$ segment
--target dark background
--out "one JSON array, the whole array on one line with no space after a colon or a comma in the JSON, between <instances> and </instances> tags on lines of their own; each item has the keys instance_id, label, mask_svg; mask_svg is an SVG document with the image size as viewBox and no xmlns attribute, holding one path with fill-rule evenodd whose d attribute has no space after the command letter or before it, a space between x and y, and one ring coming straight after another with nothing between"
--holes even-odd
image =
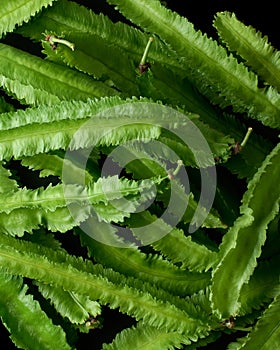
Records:
<instances>
[{"instance_id":1,"label":"dark background","mask_svg":"<svg viewBox=\"0 0 280 350\"><path fill-rule=\"evenodd\" d=\"M253 2L233 0L224 1L218 0L206 1L190 0L186 1L182 0L165 0L166 6L184 16L195 25L195 28L207 33L214 38L217 38L216 32L212 25L212 22L216 13L222 11L230 11L235 13L238 19L247 25L251 25L268 37L269 41L275 48L280 49L279 20L278 2L267 1L265 2ZM124 328L130 326L132 321L129 317L120 315L117 311L112 311L106 308L105 310L105 321L103 330L97 330L87 335L82 335L77 345L77 350L89 349L96 350L101 349L102 342L111 342L117 332ZM90 8L97 12L102 12L107 14L113 21L123 20L123 17L116 12L113 7L108 5L105 0L85 1L87 0L78 0L77 2ZM0 323L0 347L6 350L16 349L9 339L9 333ZM203 350L218 350L226 349L227 345L231 340L227 337L219 342L200 349ZM238 334L239 337L244 334Z\"/></svg>"}]
</instances>

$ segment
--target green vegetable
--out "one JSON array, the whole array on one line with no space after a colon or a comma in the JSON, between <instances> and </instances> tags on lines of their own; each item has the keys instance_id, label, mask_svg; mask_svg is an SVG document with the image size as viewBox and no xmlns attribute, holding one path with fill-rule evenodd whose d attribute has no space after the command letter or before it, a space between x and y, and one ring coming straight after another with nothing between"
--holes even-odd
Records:
<instances>
[{"instance_id":1,"label":"green vegetable","mask_svg":"<svg viewBox=\"0 0 280 350\"><path fill-rule=\"evenodd\" d=\"M280 349L279 308L280 282L279 254L280 146L278 138L280 125L279 53L260 32L238 20L234 13L222 12L215 15L214 24L222 41L217 41L198 30L186 18L168 9L160 0L106 0L125 17L114 23L105 12L98 14L75 1L2 0L0 12L0 318L16 347L24 349L78 349L82 338L94 349L97 343L104 349L187 349L197 349L208 344L218 347L219 338L225 338L229 349ZM125 328L115 324L107 310L128 316L130 322ZM111 338L102 339L98 329L109 324L116 330ZM19 50L19 38L31 45Z\"/></svg>"}]
</instances>

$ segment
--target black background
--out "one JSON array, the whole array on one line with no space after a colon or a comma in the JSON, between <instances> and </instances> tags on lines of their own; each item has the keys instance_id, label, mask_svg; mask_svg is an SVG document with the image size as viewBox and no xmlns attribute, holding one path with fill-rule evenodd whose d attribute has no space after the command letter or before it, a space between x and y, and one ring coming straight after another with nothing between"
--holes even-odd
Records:
<instances>
[{"instance_id":1,"label":"black background","mask_svg":"<svg viewBox=\"0 0 280 350\"><path fill-rule=\"evenodd\" d=\"M224 1L217 0L209 1L187 0L189 1L180 0L164 1L169 8L176 11L194 24L196 28L201 30L214 38L217 38L216 32L212 25L212 22L216 13L222 11L230 11L235 13L238 19L247 25L251 25L260 31L265 35L267 35L269 40L275 48L280 49L279 18L278 2L253 2L232 0ZM131 318L124 316L123 317L116 311L111 311L105 308L105 322L103 330L97 330L87 335L82 335L77 345L77 350L90 349L94 350L101 349L102 342L111 342L117 332L131 324ZM98 0L92 1L80 0L75 1L86 6L92 9L96 12L104 12L115 21L124 19L116 12L112 6L107 5L105 0ZM0 347L6 350L16 349L9 339L9 332L0 324ZM216 350L225 349L230 340L227 336L218 343L201 348L201 350Z\"/></svg>"}]
</instances>

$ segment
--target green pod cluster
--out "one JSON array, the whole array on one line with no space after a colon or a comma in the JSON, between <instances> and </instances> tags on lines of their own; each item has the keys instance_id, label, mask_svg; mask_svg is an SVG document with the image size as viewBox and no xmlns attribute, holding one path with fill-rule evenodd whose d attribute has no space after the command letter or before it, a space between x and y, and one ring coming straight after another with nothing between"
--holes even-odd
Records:
<instances>
[{"instance_id":1,"label":"green pod cluster","mask_svg":"<svg viewBox=\"0 0 280 350\"><path fill-rule=\"evenodd\" d=\"M74 349L82 347L79 342L83 337L94 348L129 350L133 348L153 350L197 349L211 344L218 349L220 339L226 339L229 349L276 349L280 347L279 308L279 176L280 172L279 115L279 53L259 31L242 23L233 13L223 12L216 14L213 24L221 40L217 41L199 30L186 18L173 11L160 0L107 0L111 12L96 13L95 4L80 5L80 1L58 0L2 0L0 12L0 318L15 346L24 349ZM125 314L128 324L125 329L110 330L111 339L98 339L106 330L112 312L120 318ZM119 21L111 20L117 10ZM104 327L104 332L95 330Z\"/></svg>"}]
</instances>

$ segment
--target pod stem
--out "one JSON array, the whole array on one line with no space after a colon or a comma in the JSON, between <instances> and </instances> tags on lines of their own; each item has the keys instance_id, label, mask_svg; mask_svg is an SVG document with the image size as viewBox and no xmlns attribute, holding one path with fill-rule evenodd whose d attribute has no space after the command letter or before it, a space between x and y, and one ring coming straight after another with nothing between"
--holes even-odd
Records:
<instances>
[{"instance_id":1,"label":"pod stem","mask_svg":"<svg viewBox=\"0 0 280 350\"><path fill-rule=\"evenodd\" d=\"M146 61L147 57L151 44L154 40L154 38L152 37L150 37L145 49L141 60L139 66L140 74L142 74L148 70L149 67L150 69L150 64L147 62Z\"/></svg>"},{"instance_id":2,"label":"pod stem","mask_svg":"<svg viewBox=\"0 0 280 350\"><path fill-rule=\"evenodd\" d=\"M140 62L140 65L144 65L146 63L146 59L150 48L151 44L154 40L154 38L152 37L150 37L147 44L143 54L142 58Z\"/></svg>"},{"instance_id":3,"label":"pod stem","mask_svg":"<svg viewBox=\"0 0 280 350\"><path fill-rule=\"evenodd\" d=\"M73 52L75 48L75 47L74 43L72 43L64 39L59 38L54 35L46 35L45 38L46 41L49 41L50 44L53 48L54 49L56 48L56 44L59 43L65 45L71 49Z\"/></svg>"},{"instance_id":4,"label":"pod stem","mask_svg":"<svg viewBox=\"0 0 280 350\"><path fill-rule=\"evenodd\" d=\"M240 145L241 148L243 148L246 144L249 138L251 133L252 133L253 130L252 127L249 127L245 136L243 140Z\"/></svg>"},{"instance_id":5,"label":"pod stem","mask_svg":"<svg viewBox=\"0 0 280 350\"><path fill-rule=\"evenodd\" d=\"M183 161L182 160L178 160L177 162L177 166L175 170L171 172L170 171L167 177L171 180L175 178L179 172L183 165Z\"/></svg>"}]
</instances>

